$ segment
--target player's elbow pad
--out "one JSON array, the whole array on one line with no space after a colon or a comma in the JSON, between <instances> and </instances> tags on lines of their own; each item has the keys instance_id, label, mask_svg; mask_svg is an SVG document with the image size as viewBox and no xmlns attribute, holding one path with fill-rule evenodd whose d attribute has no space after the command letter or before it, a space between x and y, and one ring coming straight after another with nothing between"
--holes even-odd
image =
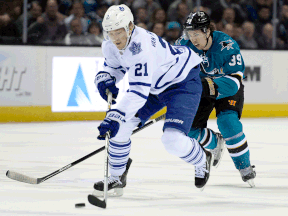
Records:
<instances>
[{"instance_id":1,"label":"player's elbow pad","mask_svg":"<svg viewBox=\"0 0 288 216\"><path fill-rule=\"evenodd\" d=\"M235 95L238 91L239 89L237 85L232 85L234 86L231 86L230 90L231 96Z\"/></svg>"},{"instance_id":2,"label":"player's elbow pad","mask_svg":"<svg viewBox=\"0 0 288 216\"><path fill-rule=\"evenodd\" d=\"M216 99L216 98L218 95L218 86L211 78L207 77L201 79L202 85L202 93L201 97L203 98L207 97L211 98Z\"/></svg>"}]
</instances>

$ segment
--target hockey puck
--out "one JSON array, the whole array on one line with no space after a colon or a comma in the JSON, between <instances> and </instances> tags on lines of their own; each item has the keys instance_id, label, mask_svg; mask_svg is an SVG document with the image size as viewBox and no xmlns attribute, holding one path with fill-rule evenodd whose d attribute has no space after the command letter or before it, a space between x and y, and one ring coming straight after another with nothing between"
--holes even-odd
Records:
<instances>
[{"instance_id":1,"label":"hockey puck","mask_svg":"<svg viewBox=\"0 0 288 216\"><path fill-rule=\"evenodd\" d=\"M85 207L85 203L76 203L75 206L76 208L80 208Z\"/></svg>"}]
</instances>

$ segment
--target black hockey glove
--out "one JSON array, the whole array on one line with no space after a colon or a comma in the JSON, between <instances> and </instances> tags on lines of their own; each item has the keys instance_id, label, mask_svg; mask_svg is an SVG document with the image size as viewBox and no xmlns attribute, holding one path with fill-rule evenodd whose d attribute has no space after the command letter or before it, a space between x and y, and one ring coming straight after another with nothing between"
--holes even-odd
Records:
<instances>
[{"instance_id":1,"label":"black hockey glove","mask_svg":"<svg viewBox=\"0 0 288 216\"><path fill-rule=\"evenodd\" d=\"M214 83L213 79L209 78L210 77L206 77L201 79L203 91L202 92L201 98L210 97L208 98L216 99L216 98L218 95L218 85L215 83Z\"/></svg>"}]
</instances>

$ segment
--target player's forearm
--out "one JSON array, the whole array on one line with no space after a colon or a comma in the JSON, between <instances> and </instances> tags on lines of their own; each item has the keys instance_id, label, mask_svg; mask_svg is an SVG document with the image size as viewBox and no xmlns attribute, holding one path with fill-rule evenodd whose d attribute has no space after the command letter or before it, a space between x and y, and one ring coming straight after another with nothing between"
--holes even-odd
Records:
<instances>
[{"instance_id":1,"label":"player's forearm","mask_svg":"<svg viewBox=\"0 0 288 216\"><path fill-rule=\"evenodd\" d=\"M143 107L146 102L148 97L139 92L133 91L133 90L131 91L126 93L124 97L122 99L117 106L117 108L126 114L125 117L125 121L126 121L132 118L137 112L141 107Z\"/></svg>"},{"instance_id":2,"label":"player's forearm","mask_svg":"<svg viewBox=\"0 0 288 216\"><path fill-rule=\"evenodd\" d=\"M110 67L105 66L103 71L107 72L108 73L113 77L115 77L116 81L116 84L123 79L124 76L126 72L123 67L116 69L114 69Z\"/></svg>"},{"instance_id":3,"label":"player's forearm","mask_svg":"<svg viewBox=\"0 0 288 216\"><path fill-rule=\"evenodd\" d=\"M215 79L214 78L214 82L217 84L218 88L219 95L218 95L217 99L219 99L235 95L238 91L240 87L241 80L240 80L233 76L228 75L223 77Z\"/></svg>"}]
</instances>

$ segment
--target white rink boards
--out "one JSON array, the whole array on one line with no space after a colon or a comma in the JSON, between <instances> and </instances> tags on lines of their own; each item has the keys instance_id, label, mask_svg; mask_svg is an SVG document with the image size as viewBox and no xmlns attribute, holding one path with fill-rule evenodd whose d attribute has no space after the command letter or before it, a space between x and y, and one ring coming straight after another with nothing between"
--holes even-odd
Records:
<instances>
[{"instance_id":1,"label":"white rink boards","mask_svg":"<svg viewBox=\"0 0 288 216\"><path fill-rule=\"evenodd\" d=\"M247 183L243 182L226 149L219 168L212 170L210 180L202 193L194 185L194 168L176 157L168 154L161 142L163 120L132 136L132 148L130 156L133 160L128 176L128 183L121 198L108 198L108 206L105 210L90 205L87 200L87 195L93 191L93 183L103 178L103 152L100 153L46 181L38 185L31 185L8 179L5 175L7 170L14 170L33 177L42 177L78 159L103 146L104 142L97 139L99 121L38 123L15 123L0 124L0 165L1 169L0 178L0 216L38 216L95 215L152 216L156 215L171 216L193 215L200 216L215 215L219 216L256 215L286 215L288 210L288 118L284 119L242 119L251 154L251 161L256 167L257 176L255 180L256 188L250 188ZM210 120L208 127L218 131L215 120ZM86 208L75 209L74 204L85 202Z\"/></svg>"}]
</instances>

